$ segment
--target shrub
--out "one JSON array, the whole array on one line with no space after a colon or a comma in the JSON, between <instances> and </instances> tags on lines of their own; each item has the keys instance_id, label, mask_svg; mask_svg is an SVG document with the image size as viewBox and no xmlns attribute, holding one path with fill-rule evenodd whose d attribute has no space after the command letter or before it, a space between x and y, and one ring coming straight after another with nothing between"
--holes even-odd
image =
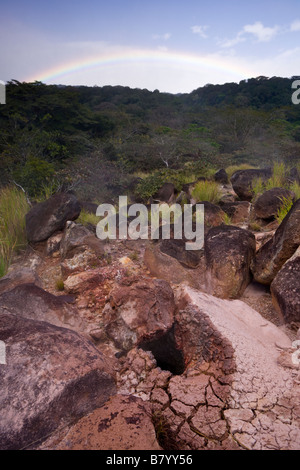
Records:
<instances>
[{"instance_id":1,"label":"shrub","mask_svg":"<svg viewBox=\"0 0 300 470\"><path fill-rule=\"evenodd\" d=\"M16 252L27 245L25 227L25 214L29 211L29 206L24 192L14 187L6 187L0 190L0 274L2 277L6 273L11 261L14 252Z\"/></svg>"},{"instance_id":2,"label":"shrub","mask_svg":"<svg viewBox=\"0 0 300 470\"><path fill-rule=\"evenodd\" d=\"M48 185L53 178L55 174L54 165L44 160L36 158L29 158L25 165L20 169L17 170L14 175L16 181L24 187L30 196L34 197L39 195L43 190L44 187Z\"/></svg>"},{"instance_id":3,"label":"shrub","mask_svg":"<svg viewBox=\"0 0 300 470\"><path fill-rule=\"evenodd\" d=\"M192 197L197 201L195 202L207 201L216 204L220 201L221 195L220 187L219 186L216 182L210 181L199 181L195 186L195 187L192 193Z\"/></svg>"}]
</instances>

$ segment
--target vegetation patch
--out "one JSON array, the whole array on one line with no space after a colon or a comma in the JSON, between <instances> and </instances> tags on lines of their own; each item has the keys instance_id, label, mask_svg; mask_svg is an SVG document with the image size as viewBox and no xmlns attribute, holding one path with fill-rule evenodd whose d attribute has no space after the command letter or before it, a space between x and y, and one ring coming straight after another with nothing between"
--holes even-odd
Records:
<instances>
[{"instance_id":1,"label":"vegetation patch","mask_svg":"<svg viewBox=\"0 0 300 470\"><path fill-rule=\"evenodd\" d=\"M25 226L25 216L30 208L25 195L23 191L13 186L8 186L0 190L0 277L5 275L11 262L12 257L14 253L19 251L27 245Z\"/></svg>"}]
</instances>

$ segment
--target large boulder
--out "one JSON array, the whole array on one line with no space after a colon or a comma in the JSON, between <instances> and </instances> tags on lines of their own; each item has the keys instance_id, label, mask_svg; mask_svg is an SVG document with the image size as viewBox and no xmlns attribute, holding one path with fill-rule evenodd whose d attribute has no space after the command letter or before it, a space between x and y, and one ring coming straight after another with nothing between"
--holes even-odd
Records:
<instances>
[{"instance_id":1,"label":"large boulder","mask_svg":"<svg viewBox=\"0 0 300 470\"><path fill-rule=\"evenodd\" d=\"M191 270L191 259L193 264L197 260L194 256L186 253L182 244L178 244L176 248L170 244L168 249L161 251L161 244L157 243L151 243L146 246L143 261L152 276L162 279L174 284L179 284L184 283L196 288L201 288L204 283L204 273L205 269L204 264L204 258L203 249L199 255L199 264Z\"/></svg>"},{"instance_id":2,"label":"large boulder","mask_svg":"<svg viewBox=\"0 0 300 470\"><path fill-rule=\"evenodd\" d=\"M271 291L273 303L276 309L284 320L286 323L295 322L300 323L300 248L298 248L294 255L286 262L280 270L271 284Z\"/></svg>"},{"instance_id":3,"label":"large boulder","mask_svg":"<svg viewBox=\"0 0 300 470\"><path fill-rule=\"evenodd\" d=\"M153 199L158 201L163 202L169 203L172 202L175 196L175 186L171 183L164 183L162 187L153 195Z\"/></svg>"},{"instance_id":4,"label":"large boulder","mask_svg":"<svg viewBox=\"0 0 300 470\"><path fill-rule=\"evenodd\" d=\"M108 336L114 343L117 348L126 351L146 340L152 339L162 334L172 327L174 319L175 303L173 291L167 281L156 279L142 279L138 281L129 279L113 289L110 294L109 301L103 311L103 326Z\"/></svg>"},{"instance_id":5,"label":"large boulder","mask_svg":"<svg viewBox=\"0 0 300 470\"><path fill-rule=\"evenodd\" d=\"M274 236L259 249L251 263L251 270L255 280L263 284L271 284L271 283L283 265L295 252L300 244L300 198L294 204L291 209L275 232Z\"/></svg>"},{"instance_id":6,"label":"large boulder","mask_svg":"<svg viewBox=\"0 0 300 470\"><path fill-rule=\"evenodd\" d=\"M219 183L225 185L229 183L228 175L227 174L225 169L219 169L214 175L214 180Z\"/></svg>"},{"instance_id":7,"label":"large boulder","mask_svg":"<svg viewBox=\"0 0 300 470\"><path fill-rule=\"evenodd\" d=\"M0 366L0 406L1 410L0 431L0 450L17 450L27 448L44 440L59 427L65 426L102 406L110 397L116 393L115 380L110 365L102 354L89 342L75 332L43 322L30 320L10 313L6 308L0 308L0 340L5 342L6 350L6 364Z\"/></svg>"},{"instance_id":8,"label":"large boulder","mask_svg":"<svg viewBox=\"0 0 300 470\"><path fill-rule=\"evenodd\" d=\"M43 241L49 238L54 232L63 230L67 221L77 219L80 214L81 208L79 203L74 195L67 193L57 193L47 200L32 207L30 211L26 215L26 232L28 241L34 243Z\"/></svg>"},{"instance_id":9,"label":"large boulder","mask_svg":"<svg viewBox=\"0 0 300 470\"><path fill-rule=\"evenodd\" d=\"M251 201L253 196L252 184L253 180L260 178L264 181L268 180L272 175L272 168L266 168L264 169L251 169L239 170L235 172L232 176L230 180L233 188L235 192L241 200Z\"/></svg>"},{"instance_id":10,"label":"large boulder","mask_svg":"<svg viewBox=\"0 0 300 470\"><path fill-rule=\"evenodd\" d=\"M291 191L287 189L281 188L273 188L264 192L262 195L258 197L254 204L254 213L257 218L268 219L276 216L280 208L283 204L285 200L295 200L295 194Z\"/></svg>"},{"instance_id":11,"label":"large boulder","mask_svg":"<svg viewBox=\"0 0 300 470\"><path fill-rule=\"evenodd\" d=\"M234 226L224 226L216 227L210 229L205 238L204 252L206 265L205 282L207 292L218 297L227 298L236 298L241 295L251 280L250 263L255 253L255 237L250 231Z\"/></svg>"},{"instance_id":12,"label":"large boulder","mask_svg":"<svg viewBox=\"0 0 300 470\"><path fill-rule=\"evenodd\" d=\"M204 225L206 229L208 228L215 227L220 225L224 222L225 216L225 214L223 210L217 205L208 201L203 201L198 203L204 206Z\"/></svg>"},{"instance_id":13,"label":"large boulder","mask_svg":"<svg viewBox=\"0 0 300 470\"><path fill-rule=\"evenodd\" d=\"M190 268L196 268L199 264L201 260L202 256L202 250L186 250L186 241L181 239L171 239L169 240L163 240L160 244L160 251L176 259L184 266Z\"/></svg>"}]
</instances>

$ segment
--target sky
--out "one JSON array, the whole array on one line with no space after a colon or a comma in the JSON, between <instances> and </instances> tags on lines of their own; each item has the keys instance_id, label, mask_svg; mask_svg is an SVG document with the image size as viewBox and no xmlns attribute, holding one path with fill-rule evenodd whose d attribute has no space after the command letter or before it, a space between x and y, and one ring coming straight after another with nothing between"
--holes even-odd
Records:
<instances>
[{"instance_id":1,"label":"sky","mask_svg":"<svg viewBox=\"0 0 300 470\"><path fill-rule=\"evenodd\" d=\"M0 1L0 80L6 82L10 80L33 82L37 80L47 84L85 85L92 86L119 85L171 93L188 93L208 83L219 84L234 82L263 75L269 77L275 76L288 77L300 75L300 0L294 0L150 0L84 0L15 0L11 2Z\"/></svg>"}]
</instances>

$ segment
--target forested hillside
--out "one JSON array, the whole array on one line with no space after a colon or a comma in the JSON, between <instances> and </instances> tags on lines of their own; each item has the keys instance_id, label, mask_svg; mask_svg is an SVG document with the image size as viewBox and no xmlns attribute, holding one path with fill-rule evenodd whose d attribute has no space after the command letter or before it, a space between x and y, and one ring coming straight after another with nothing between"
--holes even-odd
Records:
<instances>
[{"instance_id":1,"label":"forested hillside","mask_svg":"<svg viewBox=\"0 0 300 470\"><path fill-rule=\"evenodd\" d=\"M118 86L92 87L76 87L57 85L48 86L40 82L23 83L13 80L7 84L7 105L0 105L0 169L2 186L12 181L22 186L30 196L37 197L45 191L54 191L62 187L76 190L82 198L93 201L108 200L126 191L147 175L159 174L170 175L206 174L211 168L216 169L234 164L246 163L257 166L266 166L278 161L283 161L290 166L297 166L300 158L300 105L294 105L291 100L292 92L291 84L297 78L259 77L240 82L221 85L207 85L188 94L176 95Z\"/></svg>"}]
</instances>

